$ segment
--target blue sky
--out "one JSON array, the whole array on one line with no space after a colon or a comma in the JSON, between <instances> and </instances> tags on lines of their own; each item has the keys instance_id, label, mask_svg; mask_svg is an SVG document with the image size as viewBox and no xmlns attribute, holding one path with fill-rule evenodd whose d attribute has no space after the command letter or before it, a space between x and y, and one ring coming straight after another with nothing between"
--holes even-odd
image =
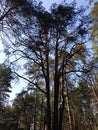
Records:
<instances>
[{"instance_id":1,"label":"blue sky","mask_svg":"<svg viewBox=\"0 0 98 130\"><path fill-rule=\"evenodd\" d=\"M47 9L49 9L52 3L62 3L60 2L65 1L63 0L40 0L43 2L43 6ZM78 6L83 5L85 6L88 5L89 1L90 0L76 0L77 5L80 5ZM69 3L73 2L73 0L64 0L66 1L64 2Z\"/></svg>"}]
</instances>

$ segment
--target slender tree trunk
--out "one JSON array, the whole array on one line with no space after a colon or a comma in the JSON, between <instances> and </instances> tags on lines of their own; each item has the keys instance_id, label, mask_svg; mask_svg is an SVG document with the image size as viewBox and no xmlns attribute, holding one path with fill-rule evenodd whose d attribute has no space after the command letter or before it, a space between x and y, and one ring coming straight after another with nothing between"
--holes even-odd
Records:
<instances>
[{"instance_id":1,"label":"slender tree trunk","mask_svg":"<svg viewBox=\"0 0 98 130\"><path fill-rule=\"evenodd\" d=\"M44 130L44 109L43 111L44 107L45 106L41 106L41 117L40 126L40 130ZM44 104L44 101L42 97L42 104Z\"/></svg>"},{"instance_id":2,"label":"slender tree trunk","mask_svg":"<svg viewBox=\"0 0 98 130\"><path fill-rule=\"evenodd\" d=\"M55 77L58 79L55 79L55 83L54 94L54 112L53 125L53 130L59 130L58 127L58 100L59 86L59 80L58 82L59 78Z\"/></svg>"},{"instance_id":3,"label":"slender tree trunk","mask_svg":"<svg viewBox=\"0 0 98 130\"><path fill-rule=\"evenodd\" d=\"M69 130L72 130L72 122L70 109L69 103L68 90L67 85L66 88L66 102L68 115L69 126Z\"/></svg>"},{"instance_id":4,"label":"slender tree trunk","mask_svg":"<svg viewBox=\"0 0 98 130\"><path fill-rule=\"evenodd\" d=\"M37 111L36 113L37 109L36 111L37 107L36 109L37 103L37 89L36 91L35 100L34 113L34 130L36 130L36 121Z\"/></svg>"},{"instance_id":5,"label":"slender tree trunk","mask_svg":"<svg viewBox=\"0 0 98 130\"><path fill-rule=\"evenodd\" d=\"M64 72L64 68L62 68L62 76L61 89L61 93L60 93L62 105L61 103L60 107L59 112L60 110L59 116L60 114L59 119L59 130L63 130L63 117L64 113L65 101L64 93L65 83L65 79L63 74ZM63 63L64 65L64 62Z\"/></svg>"},{"instance_id":6,"label":"slender tree trunk","mask_svg":"<svg viewBox=\"0 0 98 130\"><path fill-rule=\"evenodd\" d=\"M88 76L89 83L92 89L95 99L96 102L98 102L98 99L96 89L97 91L96 86L93 80L93 75L92 77Z\"/></svg>"},{"instance_id":7,"label":"slender tree trunk","mask_svg":"<svg viewBox=\"0 0 98 130\"><path fill-rule=\"evenodd\" d=\"M72 117L73 123L72 122L73 128L73 130L75 130L76 121L75 116L76 118L76 114L74 113L76 113L74 109L73 109L72 113Z\"/></svg>"},{"instance_id":8,"label":"slender tree trunk","mask_svg":"<svg viewBox=\"0 0 98 130\"><path fill-rule=\"evenodd\" d=\"M63 101L61 107L60 105L60 110L58 111L60 111L59 124L59 130L63 130L63 120L64 108L64 103Z\"/></svg>"},{"instance_id":9,"label":"slender tree trunk","mask_svg":"<svg viewBox=\"0 0 98 130\"><path fill-rule=\"evenodd\" d=\"M46 84L47 98L47 130L51 130L51 113L50 100L50 79L49 75L50 77L49 68L49 46L47 42L46 49L46 61L47 67L46 65L47 69L46 80Z\"/></svg>"},{"instance_id":10,"label":"slender tree trunk","mask_svg":"<svg viewBox=\"0 0 98 130\"><path fill-rule=\"evenodd\" d=\"M58 127L58 103L59 89L59 79L58 66L58 42L56 43L55 56L55 69L54 82L54 109L53 122L53 130L59 130Z\"/></svg>"},{"instance_id":11,"label":"slender tree trunk","mask_svg":"<svg viewBox=\"0 0 98 130\"><path fill-rule=\"evenodd\" d=\"M51 130L51 114L50 101L50 93L48 89L47 94L47 130Z\"/></svg>"}]
</instances>

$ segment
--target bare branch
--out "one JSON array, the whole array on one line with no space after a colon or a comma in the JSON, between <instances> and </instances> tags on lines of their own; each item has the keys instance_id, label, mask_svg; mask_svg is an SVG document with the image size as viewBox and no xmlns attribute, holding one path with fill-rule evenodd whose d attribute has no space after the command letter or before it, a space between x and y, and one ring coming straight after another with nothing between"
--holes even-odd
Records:
<instances>
[{"instance_id":1,"label":"bare branch","mask_svg":"<svg viewBox=\"0 0 98 130\"><path fill-rule=\"evenodd\" d=\"M17 76L27 81L38 88L39 90L45 94L47 93L39 87L37 83L34 83L28 79L20 75L16 72L14 72Z\"/></svg>"}]
</instances>

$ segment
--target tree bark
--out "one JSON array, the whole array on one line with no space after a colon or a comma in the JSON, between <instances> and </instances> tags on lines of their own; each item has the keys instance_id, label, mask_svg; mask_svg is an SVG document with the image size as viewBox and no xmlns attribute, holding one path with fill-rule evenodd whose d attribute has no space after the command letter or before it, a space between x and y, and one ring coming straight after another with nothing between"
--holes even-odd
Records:
<instances>
[{"instance_id":1,"label":"tree bark","mask_svg":"<svg viewBox=\"0 0 98 130\"><path fill-rule=\"evenodd\" d=\"M54 109L53 122L53 130L59 130L58 127L58 103L59 89L59 78L58 65L58 42L56 43L55 54L55 69L54 82Z\"/></svg>"},{"instance_id":2,"label":"tree bark","mask_svg":"<svg viewBox=\"0 0 98 130\"><path fill-rule=\"evenodd\" d=\"M47 99L47 103L46 101L47 105L47 116L46 114L47 118L47 130L51 130L51 112L50 99L50 79L49 66L49 46L47 42L46 47L46 65L47 63L46 68L47 66L46 71L47 69L46 76L46 85L47 97L46 95Z\"/></svg>"},{"instance_id":3,"label":"tree bark","mask_svg":"<svg viewBox=\"0 0 98 130\"><path fill-rule=\"evenodd\" d=\"M65 100L64 93L65 84L65 80L64 76L65 78L64 74L63 76L64 68L62 68L62 76L61 89L62 89L61 92L61 100L62 104L60 105L59 112L60 110L59 116L60 114L59 119L59 130L63 130L63 117L65 104ZM64 62L63 61L63 63L64 63Z\"/></svg>"},{"instance_id":4,"label":"tree bark","mask_svg":"<svg viewBox=\"0 0 98 130\"><path fill-rule=\"evenodd\" d=\"M60 111L59 109L60 113L59 124L59 130L63 130L63 120L64 108L64 103L63 101L61 106L60 107Z\"/></svg>"},{"instance_id":5,"label":"tree bark","mask_svg":"<svg viewBox=\"0 0 98 130\"><path fill-rule=\"evenodd\" d=\"M70 109L69 102L68 91L68 87L66 85L66 102L68 115L69 126L69 130L72 130L72 122Z\"/></svg>"}]
</instances>

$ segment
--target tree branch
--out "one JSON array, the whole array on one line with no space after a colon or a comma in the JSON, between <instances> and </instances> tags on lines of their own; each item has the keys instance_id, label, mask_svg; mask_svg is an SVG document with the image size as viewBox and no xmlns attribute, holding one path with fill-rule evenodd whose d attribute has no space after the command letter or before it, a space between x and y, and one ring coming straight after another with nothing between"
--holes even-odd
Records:
<instances>
[{"instance_id":1,"label":"tree branch","mask_svg":"<svg viewBox=\"0 0 98 130\"><path fill-rule=\"evenodd\" d=\"M38 88L39 90L45 94L46 94L46 92L40 88L37 84L38 83L34 83L28 79L20 75L16 72L14 71L15 74L19 77L27 81Z\"/></svg>"}]
</instances>

